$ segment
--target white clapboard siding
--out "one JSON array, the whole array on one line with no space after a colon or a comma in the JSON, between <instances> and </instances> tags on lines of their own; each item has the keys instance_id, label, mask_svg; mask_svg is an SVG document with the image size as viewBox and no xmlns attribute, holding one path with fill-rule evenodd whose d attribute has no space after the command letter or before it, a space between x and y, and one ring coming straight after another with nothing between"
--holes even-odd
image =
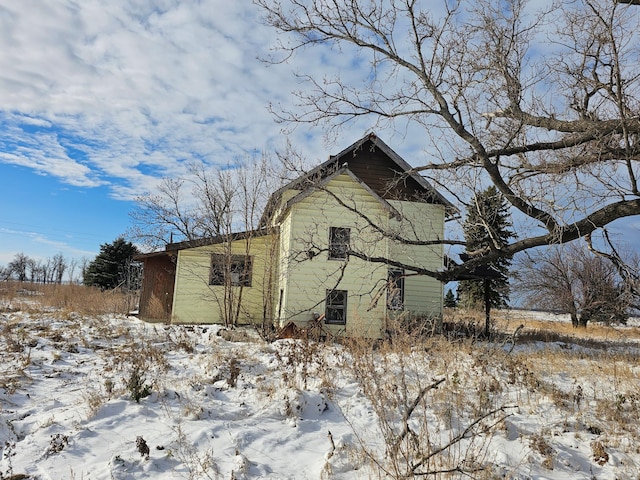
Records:
<instances>
[{"instance_id":1,"label":"white clapboard siding","mask_svg":"<svg viewBox=\"0 0 640 480\"><path fill-rule=\"evenodd\" d=\"M281 324L292 320L303 327L312 317L314 312L324 313L326 289L348 290L347 321L345 326L327 325L331 330L370 336L379 336L382 328L386 305L384 300L375 303L377 290L386 278L387 266L350 258L346 266L342 260L329 260L327 251L330 227L346 227L351 229L352 248L374 256L385 256L387 252L387 242L356 214L343 206L328 191L320 190L292 205L281 227L282 260L281 265L286 274L280 274L281 285L284 295L281 312ZM324 186L344 203L353 206L376 222L386 224L390 214L383 204L349 175L339 175Z\"/></svg>"},{"instance_id":2,"label":"white clapboard siding","mask_svg":"<svg viewBox=\"0 0 640 480\"><path fill-rule=\"evenodd\" d=\"M445 208L440 205L402 201L389 201L401 213L403 221L399 222L391 221L390 227L395 230L404 238L411 240L439 240L444 238L444 222ZM415 314L439 316L442 312L443 286L441 282L425 275L418 276L410 275L405 279L405 309ZM406 245L399 242L391 242L389 248L391 257L403 263L431 270L439 270L443 268L443 245L421 246Z\"/></svg>"},{"instance_id":3,"label":"white clapboard siding","mask_svg":"<svg viewBox=\"0 0 640 480\"><path fill-rule=\"evenodd\" d=\"M222 243L186 249L178 251L174 300L172 312L172 323L224 323L222 310L225 287L209 285L209 279L211 264L211 254L216 253L225 253L225 247ZM251 287L231 287L235 295L241 294L242 301L239 322L245 324L262 321L266 305L273 305L273 292L270 286L269 275L273 275L275 256L271 254L273 242L278 238L274 235L266 235L258 237L232 241L230 253L238 255L251 255L253 264Z\"/></svg>"}]
</instances>

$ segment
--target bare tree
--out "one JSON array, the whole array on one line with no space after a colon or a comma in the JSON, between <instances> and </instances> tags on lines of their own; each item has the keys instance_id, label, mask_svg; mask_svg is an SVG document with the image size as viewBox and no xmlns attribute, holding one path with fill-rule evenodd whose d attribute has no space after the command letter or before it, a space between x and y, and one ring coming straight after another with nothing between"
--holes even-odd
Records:
<instances>
[{"instance_id":1,"label":"bare tree","mask_svg":"<svg viewBox=\"0 0 640 480\"><path fill-rule=\"evenodd\" d=\"M271 160L265 152L259 157L239 159L234 163L214 169L204 164L191 164L184 176L177 178L164 178L155 192L146 194L136 198L136 209L130 214L134 225L129 235L150 249L162 247L170 243L182 241L193 241L227 234L232 231L250 230L256 227L269 194L276 188L277 175L272 171Z\"/></svg>"},{"instance_id":2,"label":"bare tree","mask_svg":"<svg viewBox=\"0 0 640 480\"><path fill-rule=\"evenodd\" d=\"M56 283L61 284L66 270L68 266L67 261L61 253L57 253L52 259L51 262L52 266L52 270L51 279Z\"/></svg>"},{"instance_id":3,"label":"bare tree","mask_svg":"<svg viewBox=\"0 0 640 480\"><path fill-rule=\"evenodd\" d=\"M17 280L22 282L27 281L28 277L27 275L27 271L29 264L29 257L23 253L17 253L12 261L8 265L8 270L11 276L14 276Z\"/></svg>"},{"instance_id":4,"label":"bare tree","mask_svg":"<svg viewBox=\"0 0 640 480\"><path fill-rule=\"evenodd\" d=\"M212 255L217 255L217 261L212 260L212 274L218 277L218 281L208 280L213 287L216 283L224 289L211 288L210 293L215 299L226 325L237 325L243 314L243 303L244 287L250 284L253 266L251 258L252 248L255 238L266 233L257 231L261 215L269 195L275 188L276 177L273 175L268 156L262 155L234 168L208 172L201 166L192 169L195 178L194 195L198 201L198 207L195 211L200 229L209 237L217 238L217 247L212 247ZM272 242L265 268L269 270L264 276L268 283L262 286L263 315L261 319L251 319L252 322L259 322L261 329L271 324L273 316L272 292L273 270L275 266L275 242Z\"/></svg>"},{"instance_id":5,"label":"bare tree","mask_svg":"<svg viewBox=\"0 0 640 480\"><path fill-rule=\"evenodd\" d=\"M459 210L465 211L475 193L493 184L510 203L516 236L505 245L488 245L471 252L471 259L462 265L449 263L447 270L418 272L447 281L481 264L539 246L567 242L603 231L614 220L640 214L640 192L638 188L640 72L640 9L609 0L559 1L545 11L534 12L534 1L458 0L454 2L301 0L255 0L265 13L265 22L281 32L280 50L287 56L269 60L279 63L301 51L327 49L317 53L352 55L355 62L370 64L360 79L352 69L347 75L307 72L300 75L304 89L294 93L299 103L291 111L272 106L282 122L325 124L332 130L363 117L371 117L379 124L404 128L423 127L425 147L433 159L415 169L456 200ZM460 238L442 238L442 244L458 245ZM449 229L459 236L460 229Z\"/></svg>"},{"instance_id":6,"label":"bare tree","mask_svg":"<svg viewBox=\"0 0 640 480\"><path fill-rule=\"evenodd\" d=\"M195 179L194 194L198 201L198 208L194 211L197 223L204 237L220 238L216 245L223 250L220 252L214 247L212 251L211 270L208 281L210 287L209 294L213 296L226 326L237 325L241 310L244 287L250 285L250 264L244 260L240 261L233 254L234 233L241 231L250 231L251 227L234 230L234 224L237 220L244 227L251 226L251 220L236 215L238 207L236 176L228 169L208 173L202 165L192 169ZM247 255L251 246L249 242L244 250Z\"/></svg>"},{"instance_id":7,"label":"bare tree","mask_svg":"<svg viewBox=\"0 0 640 480\"><path fill-rule=\"evenodd\" d=\"M621 254L619 250L610 239L609 235L605 230L604 235L604 239L609 251L607 252L597 249L594 245L590 234L586 238L588 247L591 252L608 260L613 264L622 281L625 290L632 299L633 303L632 307L636 312L640 311L640 254L637 252Z\"/></svg>"},{"instance_id":8,"label":"bare tree","mask_svg":"<svg viewBox=\"0 0 640 480\"><path fill-rule=\"evenodd\" d=\"M159 191L139 198L138 207L132 215L135 226L130 235L148 245L157 247L179 242L186 242L188 246L210 245L211 271L205 278L193 271L208 288L206 294L220 310L220 315L225 325L234 326L245 313L242 308L244 289L249 283L252 265L245 258L250 258L254 239L265 234L257 231L260 217L269 195L277 186L277 176L273 175L270 158L264 154L260 157L247 159L219 169L211 169L202 164L194 164L183 178L164 180ZM249 319L264 326L272 321L273 309L270 285L263 285L263 319ZM272 272L264 276L268 281L272 281ZM275 266L268 261L266 268L270 269ZM269 254L275 260L275 251Z\"/></svg>"},{"instance_id":9,"label":"bare tree","mask_svg":"<svg viewBox=\"0 0 640 480\"><path fill-rule=\"evenodd\" d=\"M78 265L78 261L76 258L72 258L69 262L68 267L69 282L74 284L75 280L75 271Z\"/></svg>"},{"instance_id":10,"label":"bare tree","mask_svg":"<svg viewBox=\"0 0 640 480\"><path fill-rule=\"evenodd\" d=\"M45 260L41 262L42 282L46 284L47 283L52 283L54 276L54 265L53 261L50 257Z\"/></svg>"},{"instance_id":11,"label":"bare tree","mask_svg":"<svg viewBox=\"0 0 640 480\"><path fill-rule=\"evenodd\" d=\"M30 278L33 278L32 282L39 283L46 283L46 277L45 279L46 272L46 268L42 260L36 260L34 259L29 266L30 270Z\"/></svg>"},{"instance_id":12,"label":"bare tree","mask_svg":"<svg viewBox=\"0 0 640 480\"><path fill-rule=\"evenodd\" d=\"M177 235L178 239L194 240L206 236L200 228L193 210L192 204L189 200L185 185L185 180L181 178L174 179L170 178L165 178L158 187L156 193L149 193L136 198L137 207L130 215L132 219L134 226L129 235L150 249L165 245L173 240L173 235Z\"/></svg>"},{"instance_id":13,"label":"bare tree","mask_svg":"<svg viewBox=\"0 0 640 480\"><path fill-rule=\"evenodd\" d=\"M10 277L12 272L8 266L0 266L0 280L5 281L9 280Z\"/></svg>"},{"instance_id":14,"label":"bare tree","mask_svg":"<svg viewBox=\"0 0 640 480\"><path fill-rule=\"evenodd\" d=\"M35 283L37 281L39 273L39 266L38 262L34 259L33 258L29 258L27 266L28 271L28 275L31 283Z\"/></svg>"},{"instance_id":15,"label":"bare tree","mask_svg":"<svg viewBox=\"0 0 640 480\"><path fill-rule=\"evenodd\" d=\"M514 289L524 297L528 306L532 307L550 309L570 315L573 326L585 327L590 320L606 323L625 323L633 306L633 295L617 272L614 265L603 257L592 253L584 246L576 243L559 247L555 246L544 250L528 252L519 257L516 269L518 273Z\"/></svg>"}]
</instances>

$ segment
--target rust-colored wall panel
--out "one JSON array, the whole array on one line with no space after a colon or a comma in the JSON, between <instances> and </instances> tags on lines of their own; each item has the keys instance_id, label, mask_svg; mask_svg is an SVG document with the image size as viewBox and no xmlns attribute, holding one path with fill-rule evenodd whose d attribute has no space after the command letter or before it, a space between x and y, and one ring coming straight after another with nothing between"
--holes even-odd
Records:
<instances>
[{"instance_id":1,"label":"rust-colored wall panel","mask_svg":"<svg viewBox=\"0 0 640 480\"><path fill-rule=\"evenodd\" d=\"M143 259L144 264L143 281L142 289L139 307L139 316L143 319L167 321L170 319L173 300L176 267L173 259L169 254L149 257Z\"/></svg>"}]
</instances>

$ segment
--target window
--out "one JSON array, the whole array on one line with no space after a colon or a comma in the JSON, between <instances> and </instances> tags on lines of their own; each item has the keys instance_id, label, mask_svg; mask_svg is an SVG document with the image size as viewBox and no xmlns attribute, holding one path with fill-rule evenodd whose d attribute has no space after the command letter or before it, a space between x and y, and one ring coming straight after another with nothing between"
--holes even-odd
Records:
<instances>
[{"instance_id":1,"label":"window","mask_svg":"<svg viewBox=\"0 0 640 480\"><path fill-rule=\"evenodd\" d=\"M224 285L228 283L232 286L243 286L250 287L252 283L252 259L250 256L217 254L212 254L211 261L210 278L209 285Z\"/></svg>"},{"instance_id":2,"label":"window","mask_svg":"<svg viewBox=\"0 0 640 480\"><path fill-rule=\"evenodd\" d=\"M326 297L325 323L330 324L339 324L343 325L346 324L347 306L347 296L348 292L345 290L326 290Z\"/></svg>"},{"instance_id":3,"label":"window","mask_svg":"<svg viewBox=\"0 0 640 480\"><path fill-rule=\"evenodd\" d=\"M391 310L404 310L404 271L397 269L390 269L388 273L387 307Z\"/></svg>"},{"instance_id":4,"label":"window","mask_svg":"<svg viewBox=\"0 0 640 480\"><path fill-rule=\"evenodd\" d=\"M330 227L329 238L329 259L344 259L347 257L347 253L349 249L350 237L350 229L342 227Z\"/></svg>"}]
</instances>

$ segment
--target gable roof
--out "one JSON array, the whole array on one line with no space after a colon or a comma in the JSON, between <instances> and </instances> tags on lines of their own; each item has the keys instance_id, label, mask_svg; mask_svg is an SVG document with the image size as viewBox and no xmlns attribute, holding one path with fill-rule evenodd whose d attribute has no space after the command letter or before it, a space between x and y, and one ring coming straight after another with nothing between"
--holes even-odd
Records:
<instances>
[{"instance_id":1,"label":"gable roof","mask_svg":"<svg viewBox=\"0 0 640 480\"><path fill-rule=\"evenodd\" d=\"M285 202L285 203L278 216L276 223L277 225L284 213L290 209L294 204L306 198L316 191L323 189L332 180L336 177L343 174L348 175L351 179L362 187L377 201L381 204L384 209L388 211L389 215L400 219L402 214L386 200L381 197L359 178L345 165L329 175L322 178Z\"/></svg>"},{"instance_id":2,"label":"gable roof","mask_svg":"<svg viewBox=\"0 0 640 480\"><path fill-rule=\"evenodd\" d=\"M395 195L419 193L419 197L432 203L441 204L449 207L454 206L445 198L423 177L416 172L412 172L413 167L385 143L374 133L370 133L328 160L328 161L316 168L321 168L325 165L341 161L354 163L350 169L358 174L359 170L363 175L357 175L365 180L367 170L371 168L369 160L374 156L378 162L383 161L383 165L377 171L369 173L383 173L377 180L387 183L376 185L383 190L378 193L385 198L391 198ZM375 156L376 151L385 154ZM389 161L384 162L386 156ZM416 192L409 192L412 188ZM370 185L377 190L375 185ZM418 185L413 185L414 181Z\"/></svg>"},{"instance_id":3,"label":"gable roof","mask_svg":"<svg viewBox=\"0 0 640 480\"><path fill-rule=\"evenodd\" d=\"M285 191L294 189L303 191L313 186L323 179L332 176L342 168L346 168L361 184L366 185L370 192L390 206L386 200L398 199L424 202L444 205L448 209L455 208L449 201L433 188L429 182L416 172L412 172L412 167L372 132L357 141L336 155L330 156L328 160L302 176L294 180L273 193L270 197L260 222L261 227L266 226L274 215Z\"/></svg>"}]
</instances>

